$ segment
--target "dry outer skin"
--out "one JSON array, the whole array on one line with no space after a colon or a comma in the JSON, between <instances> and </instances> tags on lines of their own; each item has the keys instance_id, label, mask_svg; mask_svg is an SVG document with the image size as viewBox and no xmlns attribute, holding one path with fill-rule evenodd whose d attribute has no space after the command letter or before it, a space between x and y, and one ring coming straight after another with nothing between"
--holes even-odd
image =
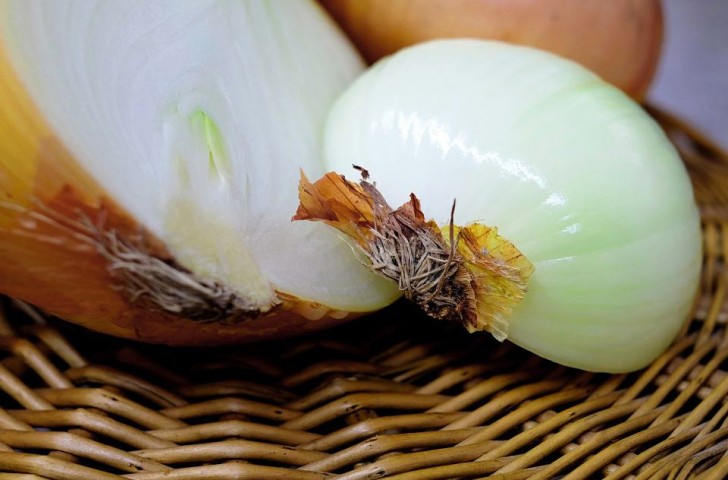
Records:
<instances>
[{"instance_id":1,"label":"dry outer skin","mask_svg":"<svg viewBox=\"0 0 728 480\"><path fill-rule=\"evenodd\" d=\"M322 221L351 237L364 254L368 266L374 271L397 282L405 297L419 306L430 316L463 324L469 331L487 330L501 341L508 335L508 319L514 307L526 295L528 279L535 268L516 247L497 233L497 229L476 223L463 227L454 226L451 219L449 226L440 227L433 221L426 221L416 195L410 194L410 201L395 210L388 205L374 184L369 182L366 170L360 169L364 180L356 184L335 173L329 173L313 184L302 174L299 186L300 206L293 220Z\"/></svg>"}]
</instances>

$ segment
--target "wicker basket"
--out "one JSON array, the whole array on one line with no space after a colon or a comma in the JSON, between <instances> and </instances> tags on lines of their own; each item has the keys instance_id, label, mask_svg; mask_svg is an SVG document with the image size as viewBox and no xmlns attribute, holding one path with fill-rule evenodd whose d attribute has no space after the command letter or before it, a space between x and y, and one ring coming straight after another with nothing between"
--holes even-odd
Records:
<instances>
[{"instance_id":1,"label":"wicker basket","mask_svg":"<svg viewBox=\"0 0 728 480\"><path fill-rule=\"evenodd\" d=\"M474 479L695 478L716 480L728 477L728 336L725 329L728 316L726 261L728 254L728 158L676 120L653 111L678 145L689 168L703 212L705 258L700 296L692 319L673 346L646 370L628 375L592 374L557 366L508 344L500 345L485 335L470 335L429 320L400 305L356 323L309 337L230 349L174 349L137 344L93 334L44 318L19 302L6 301L0 327L0 478L55 479L325 479Z\"/></svg>"}]
</instances>

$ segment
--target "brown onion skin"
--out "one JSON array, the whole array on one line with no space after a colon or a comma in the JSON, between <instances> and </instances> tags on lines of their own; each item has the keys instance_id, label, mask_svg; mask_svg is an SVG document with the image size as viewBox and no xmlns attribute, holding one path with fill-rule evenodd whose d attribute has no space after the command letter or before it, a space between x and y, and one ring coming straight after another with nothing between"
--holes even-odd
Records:
<instances>
[{"instance_id":1,"label":"brown onion skin","mask_svg":"<svg viewBox=\"0 0 728 480\"><path fill-rule=\"evenodd\" d=\"M436 38L470 37L505 41L544 49L576 61L589 68L636 99L643 98L652 81L660 56L663 33L663 19L661 0L372 0L319 0L348 35L367 61L371 63L408 45Z\"/></svg>"}]
</instances>

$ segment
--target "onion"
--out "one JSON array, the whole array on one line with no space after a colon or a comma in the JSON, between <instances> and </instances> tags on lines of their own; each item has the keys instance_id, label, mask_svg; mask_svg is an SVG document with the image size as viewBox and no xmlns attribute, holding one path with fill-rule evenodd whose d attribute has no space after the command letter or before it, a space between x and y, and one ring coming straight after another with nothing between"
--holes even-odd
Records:
<instances>
[{"instance_id":1,"label":"onion","mask_svg":"<svg viewBox=\"0 0 728 480\"><path fill-rule=\"evenodd\" d=\"M372 62L403 47L426 40L440 38L467 37L500 40L536 47L551 51L581 63L636 98L642 98L650 84L659 59L663 24L660 0L613 0L606 2L594 0L459 0L320 0L355 43L368 61Z\"/></svg>"},{"instance_id":2,"label":"onion","mask_svg":"<svg viewBox=\"0 0 728 480\"><path fill-rule=\"evenodd\" d=\"M323 174L319 143L325 116L333 100L363 68L361 60L317 4L305 1L287 2L201 0L167 1L18 0L2 2L0 26L0 208L0 291L44 308L51 313L98 331L154 342L177 344L223 343L296 333L323 327L388 304L399 295L390 283L373 275L351 257L348 246L324 226L289 222L295 207L299 168Z\"/></svg>"},{"instance_id":3,"label":"onion","mask_svg":"<svg viewBox=\"0 0 728 480\"><path fill-rule=\"evenodd\" d=\"M539 50L496 42L472 40L442 40L407 48L371 68L339 98L328 117L324 141L326 169L357 177L350 165L359 163L375 179L357 185L333 173L314 183L302 179L298 218L324 221L351 235L377 271L399 282L406 295L441 318L460 319L471 330L487 330L547 358L566 365L594 371L623 372L644 367L668 346L684 323L695 297L701 261L699 216L688 177L678 155L658 125L632 99L577 64ZM427 263L454 272L433 277L418 266ZM427 273L427 286L414 286L413 278ZM464 227L451 226L452 199L458 199L453 218ZM430 261L410 251L434 252Z\"/></svg>"},{"instance_id":4,"label":"onion","mask_svg":"<svg viewBox=\"0 0 728 480\"><path fill-rule=\"evenodd\" d=\"M485 330L563 364L596 371L625 371L643 367L670 343L689 311L700 267L699 219L688 179L676 153L655 123L628 97L572 62L532 49L482 41L443 41L408 49L376 65L339 96L363 68L360 59L313 2L167 0L153 3L76 0L3 2L0 31L0 195L0 290L88 328L124 337L171 344L221 344L299 333L325 327L390 304L403 293L438 318L462 321L469 330ZM351 235L364 255L351 256L352 246L323 224L291 221L300 173L351 172L351 163L363 164L378 182L358 185L331 173L313 184L301 177L299 219L322 219ZM427 266L447 275L403 278L401 266ZM412 247L425 247L425 256L407 254ZM409 232L417 232L419 244L409 245Z\"/></svg>"}]
</instances>

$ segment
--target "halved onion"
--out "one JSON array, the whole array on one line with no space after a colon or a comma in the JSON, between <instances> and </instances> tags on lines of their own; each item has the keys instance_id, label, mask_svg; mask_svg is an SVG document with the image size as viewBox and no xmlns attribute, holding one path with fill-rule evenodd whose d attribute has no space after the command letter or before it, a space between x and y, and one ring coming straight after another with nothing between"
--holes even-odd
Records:
<instances>
[{"instance_id":1,"label":"halved onion","mask_svg":"<svg viewBox=\"0 0 728 480\"><path fill-rule=\"evenodd\" d=\"M322 226L289 222L295 207L299 168L321 173L320 142L325 114L340 91L363 69L357 55L316 4L306 1L290 2L194 0L143 1L21 0L3 2L0 7L0 238L0 291L92 329L147 341L180 344L221 343L290 334L331 325L355 314L381 308L399 295L392 285L366 271L350 254L348 246Z\"/></svg>"}]
</instances>

